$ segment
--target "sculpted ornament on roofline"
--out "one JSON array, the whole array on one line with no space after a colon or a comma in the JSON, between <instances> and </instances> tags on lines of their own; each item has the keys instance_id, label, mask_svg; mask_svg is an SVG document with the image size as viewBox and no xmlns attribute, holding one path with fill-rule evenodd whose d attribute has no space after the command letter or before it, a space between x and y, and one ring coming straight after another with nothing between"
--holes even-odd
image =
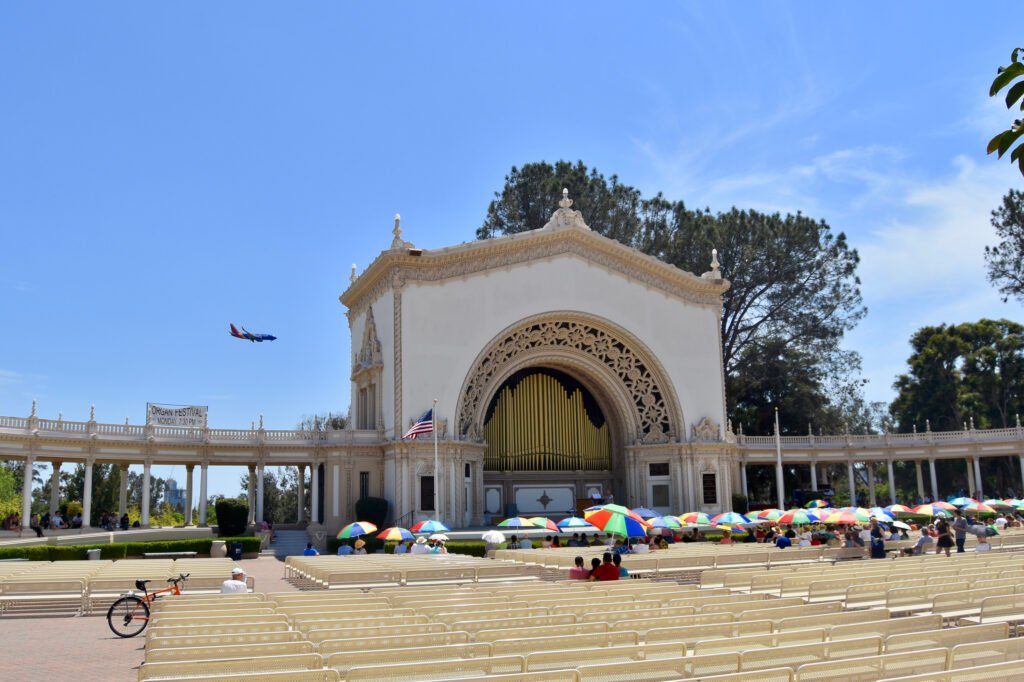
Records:
<instances>
[{"instance_id":1,"label":"sculpted ornament on roofline","mask_svg":"<svg viewBox=\"0 0 1024 682\"><path fill-rule=\"evenodd\" d=\"M704 417L698 424L691 426L691 436L693 440L703 442L716 442L720 440L720 428L718 424L712 421L708 417Z\"/></svg>"}]
</instances>

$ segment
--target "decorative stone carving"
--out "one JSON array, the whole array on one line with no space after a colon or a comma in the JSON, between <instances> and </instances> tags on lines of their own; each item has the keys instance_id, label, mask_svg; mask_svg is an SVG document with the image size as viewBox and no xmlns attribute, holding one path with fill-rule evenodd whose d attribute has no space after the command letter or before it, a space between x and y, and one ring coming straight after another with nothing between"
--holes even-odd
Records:
<instances>
[{"instance_id":1,"label":"decorative stone carving","mask_svg":"<svg viewBox=\"0 0 1024 682\"><path fill-rule=\"evenodd\" d=\"M563 189L562 194L562 198L559 202L559 208L553 214L550 220L540 229L547 230L556 230L570 228L576 228L590 231L590 229L586 224L580 211L571 209L573 202L568 195L568 189Z\"/></svg>"},{"instance_id":2,"label":"decorative stone carving","mask_svg":"<svg viewBox=\"0 0 1024 682\"><path fill-rule=\"evenodd\" d=\"M540 349L571 349L585 354L604 365L621 383L635 410L640 440L646 443L665 443L674 435L669 408L666 402L667 393L646 362L628 343L616 334L584 321L547 320L529 323L509 333L502 339L491 345L485 355L478 360L463 390L463 397L458 418L458 433L471 436L479 429L474 420L481 402L487 396L492 379L507 365L520 355Z\"/></svg>"},{"instance_id":3,"label":"decorative stone carving","mask_svg":"<svg viewBox=\"0 0 1024 682\"><path fill-rule=\"evenodd\" d=\"M412 243L402 239L401 220L400 214L396 213L394 217L393 240L391 244L391 249L400 249L415 248Z\"/></svg>"},{"instance_id":4,"label":"decorative stone carving","mask_svg":"<svg viewBox=\"0 0 1024 682\"><path fill-rule=\"evenodd\" d=\"M367 316L360 350L354 356L352 370L353 377L369 368L383 365L382 346L379 340L374 318L372 306L367 311Z\"/></svg>"},{"instance_id":5,"label":"decorative stone carving","mask_svg":"<svg viewBox=\"0 0 1024 682\"><path fill-rule=\"evenodd\" d=\"M708 417L704 417L698 424L691 426L691 436L693 440L703 442L716 442L720 440L720 428L718 424L711 421Z\"/></svg>"}]
</instances>

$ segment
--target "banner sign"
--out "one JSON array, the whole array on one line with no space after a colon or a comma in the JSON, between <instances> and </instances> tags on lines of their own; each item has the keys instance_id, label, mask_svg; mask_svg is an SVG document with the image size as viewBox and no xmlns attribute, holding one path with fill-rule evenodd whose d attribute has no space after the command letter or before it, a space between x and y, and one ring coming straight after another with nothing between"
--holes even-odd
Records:
<instances>
[{"instance_id":1,"label":"banner sign","mask_svg":"<svg viewBox=\"0 0 1024 682\"><path fill-rule=\"evenodd\" d=\"M147 424L162 426L168 426L194 428L206 428L208 406L173 406L147 403Z\"/></svg>"}]
</instances>

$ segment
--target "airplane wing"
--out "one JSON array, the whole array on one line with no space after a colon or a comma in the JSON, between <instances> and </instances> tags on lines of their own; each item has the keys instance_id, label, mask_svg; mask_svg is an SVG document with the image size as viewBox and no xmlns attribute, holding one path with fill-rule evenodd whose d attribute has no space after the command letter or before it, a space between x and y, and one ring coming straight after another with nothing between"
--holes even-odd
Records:
<instances>
[{"instance_id":1,"label":"airplane wing","mask_svg":"<svg viewBox=\"0 0 1024 682\"><path fill-rule=\"evenodd\" d=\"M247 331L243 325L242 330L245 334L245 338L252 342L259 341L263 341L259 336Z\"/></svg>"}]
</instances>

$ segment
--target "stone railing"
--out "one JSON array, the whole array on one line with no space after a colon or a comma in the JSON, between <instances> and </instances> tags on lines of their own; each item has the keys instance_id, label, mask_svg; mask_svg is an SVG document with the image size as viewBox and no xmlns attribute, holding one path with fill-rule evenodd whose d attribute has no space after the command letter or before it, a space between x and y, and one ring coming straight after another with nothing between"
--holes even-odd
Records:
<instances>
[{"instance_id":1,"label":"stone railing","mask_svg":"<svg viewBox=\"0 0 1024 682\"><path fill-rule=\"evenodd\" d=\"M891 446L920 446L934 444L944 444L986 442L1003 442L1024 440L1024 428L1010 428L980 430L974 429L942 432L930 431L911 433L901 433L829 435L785 436L780 438L783 449L840 449L861 447L872 448ZM776 447L776 440L774 436L758 436L736 435L736 444L746 449L771 449Z\"/></svg>"}]
</instances>

